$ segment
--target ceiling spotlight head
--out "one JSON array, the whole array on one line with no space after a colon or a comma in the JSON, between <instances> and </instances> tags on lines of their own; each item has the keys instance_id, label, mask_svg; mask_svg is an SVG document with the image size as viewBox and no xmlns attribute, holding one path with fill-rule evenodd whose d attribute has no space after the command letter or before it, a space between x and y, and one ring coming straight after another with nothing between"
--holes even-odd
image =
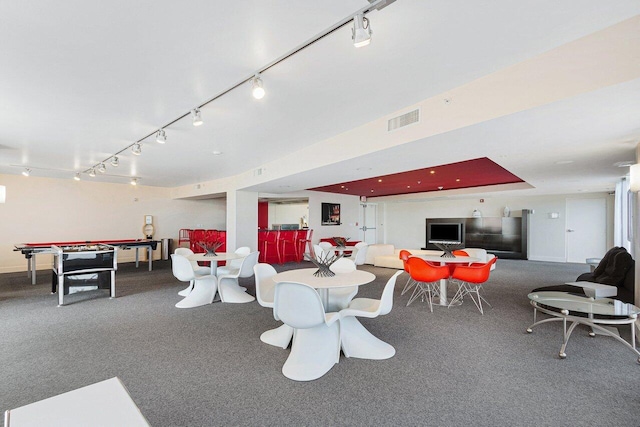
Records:
<instances>
[{"instance_id":1,"label":"ceiling spotlight head","mask_svg":"<svg viewBox=\"0 0 640 427\"><path fill-rule=\"evenodd\" d=\"M160 129L157 133L156 137L156 141L159 143L164 144L166 141L166 135L164 130L162 129Z\"/></svg>"},{"instance_id":2,"label":"ceiling spotlight head","mask_svg":"<svg viewBox=\"0 0 640 427\"><path fill-rule=\"evenodd\" d=\"M96 175L95 169L91 168L93 169L90 169L89 174L90 177L95 177Z\"/></svg>"},{"instance_id":3,"label":"ceiling spotlight head","mask_svg":"<svg viewBox=\"0 0 640 427\"><path fill-rule=\"evenodd\" d=\"M80 175L80 173L76 173L73 179L77 181L80 181L81 180Z\"/></svg>"},{"instance_id":4,"label":"ceiling spotlight head","mask_svg":"<svg viewBox=\"0 0 640 427\"><path fill-rule=\"evenodd\" d=\"M22 175L27 177L31 175L30 174L31 170L29 168L25 168L23 172L22 170Z\"/></svg>"},{"instance_id":5,"label":"ceiling spotlight head","mask_svg":"<svg viewBox=\"0 0 640 427\"><path fill-rule=\"evenodd\" d=\"M259 74L256 74L252 80L252 94L255 99L262 99L265 95L265 91L263 87L263 83L261 79Z\"/></svg>"},{"instance_id":6,"label":"ceiling spotlight head","mask_svg":"<svg viewBox=\"0 0 640 427\"><path fill-rule=\"evenodd\" d=\"M362 47L368 45L371 41L371 36L372 32L369 24L369 20L362 15L363 14L359 14L354 17L354 26L352 29L352 39L355 47L357 48Z\"/></svg>"},{"instance_id":7,"label":"ceiling spotlight head","mask_svg":"<svg viewBox=\"0 0 640 427\"><path fill-rule=\"evenodd\" d=\"M100 163L97 169L97 171L101 173L105 173L106 171L106 167L104 163Z\"/></svg>"},{"instance_id":8,"label":"ceiling spotlight head","mask_svg":"<svg viewBox=\"0 0 640 427\"><path fill-rule=\"evenodd\" d=\"M142 150L141 145L140 143L135 143L132 147L132 153L135 155L140 155Z\"/></svg>"},{"instance_id":9,"label":"ceiling spotlight head","mask_svg":"<svg viewBox=\"0 0 640 427\"><path fill-rule=\"evenodd\" d=\"M191 110L192 118L193 122L192 122L194 126L199 126L203 124L202 118L201 117L201 113L199 108L198 108Z\"/></svg>"},{"instance_id":10,"label":"ceiling spotlight head","mask_svg":"<svg viewBox=\"0 0 640 427\"><path fill-rule=\"evenodd\" d=\"M138 185L137 184L138 179L136 178L132 178L130 182L130 184L136 186L134 185Z\"/></svg>"},{"instance_id":11,"label":"ceiling spotlight head","mask_svg":"<svg viewBox=\"0 0 640 427\"><path fill-rule=\"evenodd\" d=\"M119 160L117 156L115 156L111 158L111 162L110 162L113 167L118 167L119 165Z\"/></svg>"}]
</instances>

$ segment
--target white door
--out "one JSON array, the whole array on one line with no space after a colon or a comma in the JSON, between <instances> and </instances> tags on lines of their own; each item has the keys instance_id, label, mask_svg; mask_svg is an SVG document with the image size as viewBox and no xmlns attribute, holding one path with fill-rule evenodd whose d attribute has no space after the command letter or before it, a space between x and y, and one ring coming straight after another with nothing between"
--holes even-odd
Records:
<instances>
[{"instance_id":1,"label":"white door","mask_svg":"<svg viewBox=\"0 0 640 427\"><path fill-rule=\"evenodd\" d=\"M587 258L600 258L606 253L606 199L602 198L596 198L592 199L567 199L566 210L567 262L585 263Z\"/></svg>"},{"instance_id":2,"label":"white door","mask_svg":"<svg viewBox=\"0 0 640 427\"><path fill-rule=\"evenodd\" d=\"M367 203L360 203L360 209L359 240L365 242L370 245L377 243L377 204Z\"/></svg>"}]
</instances>

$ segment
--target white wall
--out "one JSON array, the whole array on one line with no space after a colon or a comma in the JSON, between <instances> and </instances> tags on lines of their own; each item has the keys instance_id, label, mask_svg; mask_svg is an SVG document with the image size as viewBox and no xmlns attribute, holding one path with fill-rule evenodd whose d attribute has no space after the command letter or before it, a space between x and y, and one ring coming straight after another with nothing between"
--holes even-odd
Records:
<instances>
[{"instance_id":1,"label":"white wall","mask_svg":"<svg viewBox=\"0 0 640 427\"><path fill-rule=\"evenodd\" d=\"M309 207L308 203L287 203L283 204L275 203L269 203L268 207L269 223L269 228L274 224L300 224L302 216L309 216Z\"/></svg>"},{"instance_id":2,"label":"white wall","mask_svg":"<svg viewBox=\"0 0 640 427\"><path fill-rule=\"evenodd\" d=\"M613 246L613 197L604 192L594 194L541 196L533 197L487 197L482 204L479 197L464 199L443 199L413 202L409 201L379 203L379 216L383 216L384 242L405 248L419 248L425 246L425 219L444 217L470 217L474 209L479 209L484 217L501 216L505 205L511 209L511 216L521 216L521 209L535 209L535 214L530 216L529 233L529 260L565 262L566 256L566 226L565 222L566 202L567 198L607 198L607 247ZM559 219L549 219L548 212L559 212Z\"/></svg>"},{"instance_id":3,"label":"white wall","mask_svg":"<svg viewBox=\"0 0 640 427\"><path fill-rule=\"evenodd\" d=\"M202 228L225 229L225 217L226 207L224 199L194 200L171 200L167 189L155 187L90 182L86 180L80 181L30 177L18 175L0 175L0 184L7 187L6 203L0 205L0 272L26 271L26 261L22 253L13 251L13 244L29 242L98 240L143 238L144 215L153 215L154 235L155 239L168 238L177 239L179 228ZM133 261L136 251L121 251L118 256L120 262ZM50 268L50 257L38 256L38 268ZM156 258L161 253L157 249Z\"/></svg>"},{"instance_id":4,"label":"white wall","mask_svg":"<svg viewBox=\"0 0 640 427\"><path fill-rule=\"evenodd\" d=\"M322 238L328 238L337 236L350 238L352 240L357 240L358 236L358 228L356 224L359 220L359 197L355 196L308 191L309 199L309 228L313 229L314 233L312 238L313 243L317 243ZM337 203L341 205L341 225L325 226L321 225L321 210L322 203Z\"/></svg>"}]
</instances>

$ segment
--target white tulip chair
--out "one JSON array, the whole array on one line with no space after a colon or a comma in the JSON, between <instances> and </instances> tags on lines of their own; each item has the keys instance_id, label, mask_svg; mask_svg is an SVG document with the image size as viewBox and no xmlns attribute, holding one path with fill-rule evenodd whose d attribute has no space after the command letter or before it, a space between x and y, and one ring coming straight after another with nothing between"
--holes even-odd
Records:
<instances>
[{"instance_id":1,"label":"white tulip chair","mask_svg":"<svg viewBox=\"0 0 640 427\"><path fill-rule=\"evenodd\" d=\"M253 267L257 264L259 253L258 251L251 253L242 259L242 263L239 269L232 269L229 274L222 274L218 275L218 285L221 301L228 303L246 303L254 301L256 299L245 292L245 288L239 286L239 278L247 278L253 276Z\"/></svg>"},{"instance_id":2,"label":"white tulip chair","mask_svg":"<svg viewBox=\"0 0 640 427\"><path fill-rule=\"evenodd\" d=\"M210 274L210 268L201 266L198 265L197 261L189 261L191 264L193 269L196 276L205 276ZM188 248L175 248L174 254L180 255L186 257L195 254L192 250ZM181 296L187 296L193 288L195 282L191 281L189 286L177 293Z\"/></svg>"},{"instance_id":3,"label":"white tulip chair","mask_svg":"<svg viewBox=\"0 0 640 427\"><path fill-rule=\"evenodd\" d=\"M395 348L389 344L381 340L373 335L358 321L356 317L374 318L379 316L388 314L391 310L393 305L393 294L397 278L404 270L400 270L390 278L385 286L380 300L367 298L357 298L352 300L348 307L339 312L341 320L341 340L342 350L346 357L378 360L390 358L395 355Z\"/></svg>"},{"instance_id":4,"label":"white tulip chair","mask_svg":"<svg viewBox=\"0 0 640 427\"><path fill-rule=\"evenodd\" d=\"M264 307L273 308L274 306L275 282L273 278L277 273L275 269L269 264L263 263L259 263L253 267L255 277L256 297L259 304ZM293 328L283 323L280 327L266 331L261 334L260 338L262 342L278 347L284 348L288 347L293 335Z\"/></svg>"},{"instance_id":5,"label":"white tulip chair","mask_svg":"<svg viewBox=\"0 0 640 427\"><path fill-rule=\"evenodd\" d=\"M348 286L350 287L338 288L333 288L328 290L328 306L325 308L329 311L338 311L347 307L358 291L358 286ZM330 270L337 274L344 274L356 271L356 265L351 259L345 258L340 258L330 266Z\"/></svg>"},{"instance_id":6,"label":"white tulip chair","mask_svg":"<svg viewBox=\"0 0 640 427\"><path fill-rule=\"evenodd\" d=\"M364 242L359 242L353 247L355 248L352 254L351 258L356 265L362 265L365 263L366 255L368 247L368 244Z\"/></svg>"},{"instance_id":7,"label":"white tulip chair","mask_svg":"<svg viewBox=\"0 0 640 427\"><path fill-rule=\"evenodd\" d=\"M191 265L189 260L185 257L177 254L171 254L172 264L172 272L177 279L184 282L194 282L193 290L181 301L174 305L178 308L191 308L213 303L217 287L217 279L215 275L196 276Z\"/></svg>"},{"instance_id":8,"label":"white tulip chair","mask_svg":"<svg viewBox=\"0 0 640 427\"><path fill-rule=\"evenodd\" d=\"M244 257L248 256L251 252L250 247L240 247L234 251L235 254L242 257L242 258L233 259L229 261L227 261L225 266L221 266L216 269L216 276L220 277L222 275L233 275L241 268ZM246 287L239 287L244 291L246 291Z\"/></svg>"},{"instance_id":9,"label":"white tulip chair","mask_svg":"<svg viewBox=\"0 0 640 427\"><path fill-rule=\"evenodd\" d=\"M274 318L283 322L294 330L291 352L282 368L282 372L285 377L298 381L310 381L321 377L326 373L339 361L340 347L340 329L338 321L340 317L337 313L326 313L319 295L315 289L305 284L289 282L280 282L275 285L274 306Z\"/></svg>"}]
</instances>

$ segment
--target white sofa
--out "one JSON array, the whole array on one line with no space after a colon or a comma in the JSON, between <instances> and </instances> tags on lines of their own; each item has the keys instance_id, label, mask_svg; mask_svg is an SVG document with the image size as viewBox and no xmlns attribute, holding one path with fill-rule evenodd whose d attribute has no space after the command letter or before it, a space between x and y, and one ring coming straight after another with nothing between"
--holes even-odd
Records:
<instances>
[{"instance_id":1,"label":"white sofa","mask_svg":"<svg viewBox=\"0 0 640 427\"><path fill-rule=\"evenodd\" d=\"M379 267L391 268L401 270L404 268L402 260L399 257L399 252L403 249L396 249L392 244L375 244L369 245L365 260L365 264L370 264ZM434 250L406 249L414 255L434 255L438 256L442 254L442 251Z\"/></svg>"},{"instance_id":2,"label":"white sofa","mask_svg":"<svg viewBox=\"0 0 640 427\"><path fill-rule=\"evenodd\" d=\"M365 260L365 264L369 264L378 267L383 267L396 269L400 270L404 268L402 260L399 257L399 252L403 249L396 249L394 245L390 244L375 244L369 245ZM465 248L464 250L468 252L470 256L479 258L481 263L487 262L494 255L487 254L484 249L476 248ZM413 255L431 255L440 256L444 252L436 250L406 249ZM492 269L496 268L494 263Z\"/></svg>"}]
</instances>

